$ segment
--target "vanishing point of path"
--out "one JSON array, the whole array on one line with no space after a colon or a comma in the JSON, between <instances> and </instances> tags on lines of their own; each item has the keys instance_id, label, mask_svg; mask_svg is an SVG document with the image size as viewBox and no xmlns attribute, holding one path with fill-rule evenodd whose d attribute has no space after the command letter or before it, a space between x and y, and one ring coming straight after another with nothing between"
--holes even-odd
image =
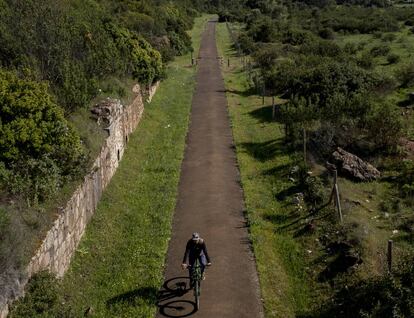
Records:
<instances>
[{"instance_id":1,"label":"vanishing point of path","mask_svg":"<svg viewBox=\"0 0 414 318\"><path fill-rule=\"evenodd\" d=\"M237 164L228 114L224 83L219 64L215 36L215 22L209 22L203 35L200 51L196 90L193 99L192 106L191 121L187 138L187 145L180 178L179 191L165 273L165 283L160 293L159 311L156 317L235 318L256 318L264 316L259 296L259 287L255 261L251 251L243 212L244 208L243 193L239 183L240 178ZM201 287L200 310L195 312L192 291L179 291L180 283L188 283L187 272L180 269L186 243L192 232L199 232L206 241L209 254L213 265L206 270L206 278Z\"/></svg>"}]
</instances>

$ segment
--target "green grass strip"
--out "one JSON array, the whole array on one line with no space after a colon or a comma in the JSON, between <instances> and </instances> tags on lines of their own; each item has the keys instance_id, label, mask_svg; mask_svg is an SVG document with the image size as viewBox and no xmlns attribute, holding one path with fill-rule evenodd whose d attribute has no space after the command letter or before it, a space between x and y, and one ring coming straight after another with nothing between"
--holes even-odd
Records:
<instances>
[{"instance_id":1,"label":"green grass strip","mask_svg":"<svg viewBox=\"0 0 414 318\"><path fill-rule=\"evenodd\" d=\"M247 210L247 215L250 227L250 236L252 240L257 263L266 317L294 317L298 314L305 312L310 302L310 283L305 272L307 252L298 241L294 239L292 233L279 230L280 224L286 222L292 210L292 206L286 206L276 198L278 194L291 187L287 176L290 168L295 164L293 159L285 149L283 141L283 127L279 124L270 120L271 112L270 99L266 98L266 106L262 106L262 98L256 95L244 94L249 88L246 75L241 69L241 62L232 48L230 39L225 23L218 25L217 41L220 54L224 57L226 62L223 67L223 71L226 84L228 103L239 165ZM227 67L227 58L230 58L230 68Z\"/></svg>"},{"instance_id":2,"label":"green grass strip","mask_svg":"<svg viewBox=\"0 0 414 318\"><path fill-rule=\"evenodd\" d=\"M94 317L152 317L156 311L156 295L163 281L163 268L170 235L172 218L175 207L180 170L184 149L195 79L195 69L188 66L191 60L188 55L177 59L168 69L168 77L161 85L151 104L146 106L144 116L137 129L131 136L123 159L116 173L106 191L75 255L70 269L63 279L61 292L67 301L65 305L71 308L80 317L88 307L92 308ZM196 20L196 24L192 33L197 44L206 20L205 16Z\"/></svg>"}]
</instances>

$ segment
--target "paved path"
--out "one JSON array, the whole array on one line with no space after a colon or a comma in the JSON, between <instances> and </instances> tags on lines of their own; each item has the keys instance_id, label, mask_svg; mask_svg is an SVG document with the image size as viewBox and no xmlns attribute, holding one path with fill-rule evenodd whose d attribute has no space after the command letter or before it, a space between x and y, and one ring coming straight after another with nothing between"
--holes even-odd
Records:
<instances>
[{"instance_id":1,"label":"paved path","mask_svg":"<svg viewBox=\"0 0 414 318\"><path fill-rule=\"evenodd\" d=\"M243 212L243 193L239 183L239 176L228 115L224 84L220 69L215 39L215 22L209 22L203 35L200 52L200 58L197 79L197 87L193 100L191 118L179 187L179 195L173 223L173 234L170 242L165 273L165 283L161 291L158 317L233 318L251 318L262 317L262 306L259 298L257 272L250 248ZM206 241L213 265L207 270L207 278L202 284L202 291L199 311L195 312L192 292L179 290L182 283L188 284L187 273L180 268L186 242L196 230Z\"/></svg>"}]
</instances>

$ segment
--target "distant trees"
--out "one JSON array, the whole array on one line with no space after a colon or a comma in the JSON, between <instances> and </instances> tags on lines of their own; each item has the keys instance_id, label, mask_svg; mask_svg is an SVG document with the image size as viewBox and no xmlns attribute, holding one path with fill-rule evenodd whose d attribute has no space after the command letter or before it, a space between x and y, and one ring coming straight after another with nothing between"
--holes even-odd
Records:
<instances>
[{"instance_id":1,"label":"distant trees","mask_svg":"<svg viewBox=\"0 0 414 318\"><path fill-rule=\"evenodd\" d=\"M120 3L115 1L46 0L41 2L13 0L0 0L0 66L22 70L30 69L34 79L47 80L60 105L68 112L87 105L88 101L96 95L99 82L109 76L123 77L131 75L144 84L163 76L161 54L157 53L150 43L154 44L165 56L164 61L185 53L191 48L191 41L186 31L192 24L192 17L197 13L189 8L180 7L184 0L174 3L162 1L156 5L148 1L128 1ZM131 41L127 46L120 45L121 41ZM120 40L120 35L125 35L129 40ZM166 40L160 41L163 36Z\"/></svg>"}]
</instances>

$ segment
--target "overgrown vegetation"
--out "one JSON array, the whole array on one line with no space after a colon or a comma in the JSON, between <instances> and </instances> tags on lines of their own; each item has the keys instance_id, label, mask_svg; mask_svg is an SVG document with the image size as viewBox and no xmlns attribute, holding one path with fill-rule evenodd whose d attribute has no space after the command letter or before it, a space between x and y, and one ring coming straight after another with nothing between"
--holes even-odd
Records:
<instances>
[{"instance_id":1,"label":"overgrown vegetation","mask_svg":"<svg viewBox=\"0 0 414 318\"><path fill-rule=\"evenodd\" d=\"M0 0L0 216L1 223L0 258L0 295L14 293L5 289L9 282L21 277L21 270L26 264L45 232L56 217L56 208L64 205L101 149L106 134L90 117L90 106L109 96L121 99L126 106L132 100L132 86L138 82L143 90L156 81L165 78L165 65L176 57L188 53L193 47L187 31L193 27L193 19L204 6L204 1L175 0L147 1L78 0L38 1Z\"/></svg>"},{"instance_id":2,"label":"overgrown vegetation","mask_svg":"<svg viewBox=\"0 0 414 318\"><path fill-rule=\"evenodd\" d=\"M404 278L413 274L407 261L392 275L386 275L386 241L391 238L396 242L395 256L397 260L412 259L413 252L412 177L412 110L410 58L412 44L410 22L414 12L413 8L392 6L385 9L378 8L390 4L367 2L362 6L318 1L277 3L270 1L246 1L243 6L224 7L222 20L231 21L233 48L223 52L231 61L232 68L226 70L228 95L253 241L255 248L267 317L386 317L411 317L413 308L410 293L411 283ZM339 170L339 184L344 222L340 223L336 212L328 202L332 188L332 178L325 166L338 146L377 166L383 176L377 181L364 183L346 179ZM258 97L264 92L267 96L263 105ZM275 96L276 105L273 110L270 96ZM306 158L304 158L304 141L306 146ZM351 300L353 292L358 300ZM271 262L272 270L265 265ZM303 285L311 287L304 291Z\"/></svg>"},{"instance_id":3,"label":"overgrown vegetation","mask_svg":"<svg viewBox=\"0 0 414 318\"><path fill-rule=\"evenodd\" d=\"M11 317L82 317L85 313L103 317L153 317L156 311L157 293L163 281L163 269L177 193L177 189L187 130L195 77L195 69L189 66L190 54L176 59L167 69L167 78L161 85L150 105L146 110L138 128L131 136L123 158L117 171L106 191L74 257L69 270L62 281L50 280L49 276L35 278L24 298L11 311ZM192 34L194 43L198 43L207 17L197 18Z\"/></svg>"}]
</instances>

